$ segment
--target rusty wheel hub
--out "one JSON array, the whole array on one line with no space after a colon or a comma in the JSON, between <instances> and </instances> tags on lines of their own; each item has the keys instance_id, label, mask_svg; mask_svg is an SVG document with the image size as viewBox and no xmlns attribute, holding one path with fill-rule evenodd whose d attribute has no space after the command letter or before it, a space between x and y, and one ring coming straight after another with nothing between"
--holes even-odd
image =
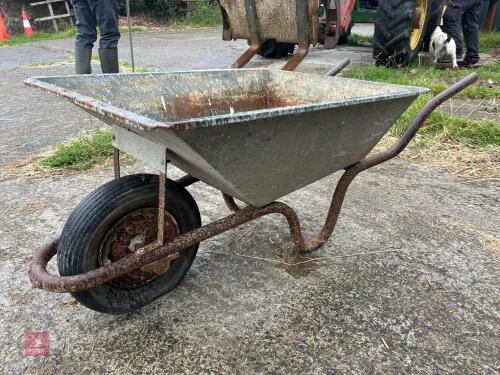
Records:
<instances>
[{"instance_id":1,"label":"rusty wheel hub","mask_svg":"<svg viewBox=\"0 0 500 375\"><path fill-rule=\"evenodd\" d=\"M157 238L158 228L157 224L158 216L158 208L145 208L131 212L118 221L106 234L101 244L98 259L99 266L114 262L136 251L145 245L154 242ZM136 270L122 277L113 280L108 283L113 286L124 289L134 289L142 286L152 281L161 275L152 271ZM164 241L168 242L180 234L179 226L175 219L166 211L164 226Z\"/></svg>"}]
</instances>

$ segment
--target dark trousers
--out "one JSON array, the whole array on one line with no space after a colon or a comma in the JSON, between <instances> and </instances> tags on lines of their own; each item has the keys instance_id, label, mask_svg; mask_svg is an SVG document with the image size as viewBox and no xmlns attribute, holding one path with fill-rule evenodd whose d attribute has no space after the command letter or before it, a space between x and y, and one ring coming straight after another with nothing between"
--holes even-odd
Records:
<instances>
[{"instance_id":1,"label":"dark trousers","mask_svg":"<svg viewBox=\"0 0 500 375\"><path fill-rule=\"evenodd\" d=\"M478 20L481 0L450 0L443 19L444 27L444 31L451 36L455 40L457 57L459 58L463 56L463 52L461 34L462 30L466 47L466 58L472 61L479 61L479 24Z\"/></svg>"},{"instance_id":2,"label":"dark trousers","mask_svg":"<svg viewBox=\"0 0 500 375\"><path fill-rule=\"evenodd\" d=\"M99 47L105 49L110 49L117 48L118 41L120 37L118 18L118 0L72 0L74 10L77 21L76 24L77 32L75 46L77 48L92 48L97 38L97 26L100 30L100 34Z\"/></svg>"}]
</instances>

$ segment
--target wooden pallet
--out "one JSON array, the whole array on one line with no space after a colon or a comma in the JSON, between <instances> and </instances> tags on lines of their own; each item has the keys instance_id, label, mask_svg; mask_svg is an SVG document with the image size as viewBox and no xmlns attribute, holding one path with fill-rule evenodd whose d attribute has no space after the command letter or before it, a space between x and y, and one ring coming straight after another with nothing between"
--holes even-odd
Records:
<instances>
[{"instance_id":1,"label":"wooden pallet","mask_svg":"<svg viewBox=\"0 0 500 375\"><path fill-rule=\"evenodd\" d=\"M30 6L47 5L49 10L50 16L46 17L38 18L34 20L36 22L47 21L51 20L53 24L55 31L58 32L59 30L57 22L57 19L65 18L69 18L70 23L72 27L74 26L72 17L69 6L67 0L44 0L31 3L30 2ZM52 5L53 3L57 3L60 2L64 2L67 13L58 15L54 14L54 11Z\"/></svg>"}]
</instances>

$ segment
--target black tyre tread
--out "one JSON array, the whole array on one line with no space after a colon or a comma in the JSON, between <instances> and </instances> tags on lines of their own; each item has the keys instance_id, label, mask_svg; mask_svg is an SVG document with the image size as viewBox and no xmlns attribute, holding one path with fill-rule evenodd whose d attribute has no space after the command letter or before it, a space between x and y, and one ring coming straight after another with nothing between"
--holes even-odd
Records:
<instances>
[{"instance_id":1,"label":"black tyre tread","mask_svg":"<svg viewBox=\"0 0 500 375\"><path fill-rule=\"evenodd\" d=\"M146 197L157 200L158 192L158 175L140 174L126 176L117 180L113 180L101 186L82 200L69 217L62 231L58 248L57 260L59 272L62 276L73 275L88 271L82 261L81 245L86 244L106 217L117 210L124 201L131 205L138 204ZM97 303L91 291L101 287L94 288L88 291L73 293L74 297L83 305L100 312L115 314L127 313L152 301L174 288L180 283L187 272L196 254L198 245L184 251L192 258L187 260L187 266L172 287L153 298L146 301L124 302L124 306L108 306ZM187 190L172 180L167 180L166 186L167 192L167 206L170 200L177 198L175 204L185 206L185 211L191 212L194 216L191 220L191 228L181 228L183 232L201 226L201 218L196 203ZM129 196L136 194L136 199Z\"/></svg>"},{"instance_id":2,"label":"black tyre tread","mask_svg":"<svg viewBox=\"0 0 500 375\"><path fill-rule=\"evenodd\" d=\"M375 24L374 43L373 56L376 61L377 65L382 65L398 67L407 65L416 57L420 49L420 44L415 50L411 50L409 44L409 40L412 24L412 17L414 13L416 5L416 0L379 0L379 8Z\"/></svg>"},{"instance_id":3,"label":"black tyre tread","mask_svg":"<svg viewBox=\"0 0 500 375\"><path fill-rule=\"evenodd\" d=\"M396 26L398 24L406 20L406 21L412 19L413 11L409 11L400 15L394 19L389 23L388 28L389 30ZM389 40L390 36L390 34L387 30L387 34L383 34L385 35L389 35L388 38Z\"/></svg>"},{"instance_id":4,"label":"black tyre tread","mask_svg":"<svg viewBox=\"0 0 500 375\"><path fill-rule=\"evenodd\" d=\"M339 37L338 44L341 45L346 44L348 39L349 35L351 35L352 28L354 25L355 24L351 22L348 27L346 31Z\"/></svg>"},{"instance_id":5,"label":"black tyre tread","mask_svg":"<svg viewBox=\"0 0 500 375\"><path fill-rule=\"evenodd\" d=\"M296 45L292 43L280 42L270 39L272 40L267 40L262 43L261 48L258 54L263 57L268 58L280 58L285 57L293 53L295 46Z\"/></svg>"}]
</instances>

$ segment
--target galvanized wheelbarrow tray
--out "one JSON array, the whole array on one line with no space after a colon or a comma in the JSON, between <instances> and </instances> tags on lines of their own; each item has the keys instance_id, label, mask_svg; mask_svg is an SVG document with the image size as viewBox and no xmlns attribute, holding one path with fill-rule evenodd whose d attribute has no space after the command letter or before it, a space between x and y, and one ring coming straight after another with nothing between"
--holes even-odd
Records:
<instances>
[{"instance_id":1,"label":"galvanized wheelbarrow tray","mask_svg":"<svg viewBox=\"0 0 500 375\"><path fill-rule=\"evenodd\" d=\"M429 114L440 104L476 80L477 74L470 75L432 99L415 118L398 143L389 150L366 156L418 95L427 89L270 70L249 69L87 76L41 77L26 80L27 84L61 96L112 126L115 151L115 179L100 187L81 202L69 218L60 237L39 250L30 266L30 277L34 286L54 292L70 292L83 304L102 313L125 313L148 303L176 287L190 267L200 242L242 224L268 214L281 213L287 218L294 246L301 252L312 251L322 246L332 234L349 184L358 173L394 157L405 148ZM307 241L303 238L298 217L292 208L275 200L343 168L344 173L338 182L324 226L316 238ZM202 227L197 205L185 188L199 180L222 191L226 204L235 213ZM160 171L159 176L147 174L120 177L118 149L128 153ZM166 180L168 162L188 173L177 181ZM46 271L48 261L57 254L60 277ZM235 203L234 197L246 203L244 208Z\"/></svg>"}]
</instances>

